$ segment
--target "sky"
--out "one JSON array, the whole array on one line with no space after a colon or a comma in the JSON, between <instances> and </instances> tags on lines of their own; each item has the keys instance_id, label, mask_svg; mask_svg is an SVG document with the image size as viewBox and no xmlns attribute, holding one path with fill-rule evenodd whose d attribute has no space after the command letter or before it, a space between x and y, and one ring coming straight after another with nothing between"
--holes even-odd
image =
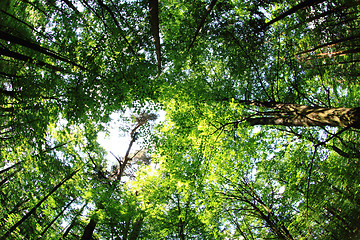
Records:
<instances>
[{"instance_id":1,"label":"sky","mask_svg":"<svg viewBox=\"0 0 360 240\"><path fill-rule=\"evenodd\" d=\"M106 150L107 154L107 160L111 163L115 163L117 162L115 158L112 154L118 157L124 157L127 150L129 146L131 140L130 133L123 132L120 128L122 124L122 122L120 118L120 114L124 114L122 113L119 112L111 114L111 121L108 128L109 133L108 135L104 132L100 132L97 139L99 144ZM159 123L165 120L165 111L159 111L158 114L159 116L155 123ZM142 149L135 141L132 148L131 152ZM129 117L130 117L130 113L126 113Z\"/></svg>"}]
</instances>

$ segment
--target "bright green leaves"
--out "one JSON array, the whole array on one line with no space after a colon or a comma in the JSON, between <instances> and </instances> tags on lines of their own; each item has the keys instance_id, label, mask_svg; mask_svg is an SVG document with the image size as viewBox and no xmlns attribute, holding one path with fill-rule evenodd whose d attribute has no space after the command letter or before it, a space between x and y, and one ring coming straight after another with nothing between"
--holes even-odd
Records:
<instances>
[{"instance_id":1,"label":"bright green leaves","mask_svg":"<svg viewBox=\"0 0 360 240\"><path fill-rule=\"evenodd\" d=\"M4 1L1 6L0 125L1 186L1 236L10 229L21 238L33 238L41 235L45 239L81 237L91 217L97 223L93 237L108 239L175 239L258 239L345 238L357 230L359 182L358 178L359 132L351 128L301 127L289 124L250 126L260 124L253 119L304 120L305 116L278 103L297 104L314 108L358 107L359 41L359 4L355 1L219 1L159 1L159 32L163 72L159 73L157 68L159 47L154 42L148 1L67 1ZM112 113L132 109L140 114L152 112L160 107L167 112L166 121L158 125L154 134L151 123L146 123L139 133L144 139L136 143L147 145L144 151L148 165L152 153L152 163L147 166L136 161L134 170L141 169L134 181L118 183L107 169L106 154L96 141L98 132L104 130ZM30 218L19 229L11 228L49 193L51 193ZM76 169L81 169L68 182L51 194L52 189ZM120 158L118 165L125 164Z\"/></svg>"}]
</instances>

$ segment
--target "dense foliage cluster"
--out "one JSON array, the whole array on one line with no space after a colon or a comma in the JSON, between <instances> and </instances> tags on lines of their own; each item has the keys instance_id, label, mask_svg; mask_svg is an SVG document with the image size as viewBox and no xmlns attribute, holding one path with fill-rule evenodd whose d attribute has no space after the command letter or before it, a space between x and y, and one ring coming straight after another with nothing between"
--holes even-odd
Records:
<instances>
[{"instance_id":1,"label":"dense foliage cluster","mask_svg":"<svg viewBox=\"0 0 360 240\"><path fill-rule=\"evenodd\" d=\"M360 239L360 47L360 2L356 0L192 0L88 0L2 0L0 4L0 239L208 239ZM111 115L120 111L124 116L120 127L130 140L124 156L115 156L111 164L104 149L97 142L98 133L107 130ZM159 110L166 111L166 119L154 127ZM142 150L134 151L135 142L142 146ZM128 119L124 112L134 113Z\"/></svg>"}]
</instances>

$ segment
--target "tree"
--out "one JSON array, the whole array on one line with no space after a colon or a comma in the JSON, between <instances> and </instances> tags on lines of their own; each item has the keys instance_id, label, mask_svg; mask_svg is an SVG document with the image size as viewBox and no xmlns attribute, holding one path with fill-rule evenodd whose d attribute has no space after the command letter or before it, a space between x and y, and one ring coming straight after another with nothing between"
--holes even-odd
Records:
<instances>
[{"instance_id":1,"label":"tree","mask_svg":"<svg viewBox=\"0 0 360 240\"><path fill-rule=\"evenodd\" d=\"M262 108L272 109L272 111L259 112L248 118L243 119L252 126L257 125L270 125L293 126L324 126L354 128L359 128L358 122L359 110L358 108L335 108L313 107L306 106L297 104L264 102L244 101L245 104L250 105L258 106ZM244 120L239 120L236 124L237 124Z\"/></svg>"},{"instance_id":2,"label":"tree","mask_svg":"<svg viewBox=\"0 0 360 240\"><path fill-rule=\"evenodd\" d=\"M19 226L33 214L34 214L37 208L41 206L41 204L45 201L59 188L75 175L79 170L80 169L76 170L64 179L59 183L46 195L24 216L9 229L9 230L1 237L5 239L10 236L13 231L15 231L18 226Z\"/></svg>"},{"instance_id":3,"label":"tree","mask_svg":"<svg viewBox=\"0 0 360 240\"><path fill-rule=\"evenodd\" d=\"M139 129L150 120L156 120L157 117L156 114L151 114L143 112L135 117L135 125L131 131L130 136L130 142L127 150L124 157L121 159L117 157L118 165L113 166L113 173L109 174L96 164L95 160L89 155L91 161L94 165L94 169L97 171L98 177L102 180L107 182L113 188L108 191L104 190L103 194L107 194L102 198L106 197L112 199L111 195L113 195L116 190L116 186L121 180L125 175L126 170L131 166L131 162L136 156L139 151L130 157L130 152L134 143L138 138L139 133ZM89 222L86 226L83 234L81 239L91 239L96 226L98 221L94 218L91 218ZM140 233L142 221L142 216L133 224L133 230L128 237L131 239L136 239ZM101 200L98 207L100 211L106 208ZM128 229L126 229L124 236L126 239L127 235ZM131 215L129 221L134 218ZM110 181L115 180L111 185ZM115 221L110 216L111 221Z\"/></svg>"},{"instance_id":4,"label":"tree","mask_svg":"<svg viewBox=\"0 0 360 240\"><path fill-rule=\"evenodd\" d=\"M234 1L208 0L185 1L41 0L37 1L16 0L1 2L0 7L0 144L0 236L30 239L39 237L46 239L250 239L293 239L304 238L325 239L356 238L359 234L359 131L359 0L318 1L268 0ZM129 110L135 115L122 123L121 132L129 137L127 152L110 163L106 151L97 143L98 132L108 131L113 112L120 112L124 120ZM156 119L156 114L149 114L161 109L166 112L166 119L155 127L148 121ZM134 151L134 144L141 145L142 150Z\"/></svg>"}]
</instances>

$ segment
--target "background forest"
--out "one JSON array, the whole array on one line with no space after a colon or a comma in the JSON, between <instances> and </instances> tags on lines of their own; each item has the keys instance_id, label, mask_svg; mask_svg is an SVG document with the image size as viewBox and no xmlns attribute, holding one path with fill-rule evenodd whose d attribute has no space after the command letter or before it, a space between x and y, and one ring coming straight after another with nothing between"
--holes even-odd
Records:
<instances>
[{"instance_id":1,"label":"background forest","mask_svg":"<svg viewBox=\"0 0 360 240\"><path fill-rule=\"evenodd\" d=\"M181 239L342 239L360 239L360 0L285 0L135 0L1 0L0 9L0 239ZM108 132L113 112L122 115L117 127L129 138L124 156L109 155L97 141L99 132ZM156 121L160 111L167 113L164 122ZM136 144L142 148L135 151Z\"/></svg>"}]
</instances>

